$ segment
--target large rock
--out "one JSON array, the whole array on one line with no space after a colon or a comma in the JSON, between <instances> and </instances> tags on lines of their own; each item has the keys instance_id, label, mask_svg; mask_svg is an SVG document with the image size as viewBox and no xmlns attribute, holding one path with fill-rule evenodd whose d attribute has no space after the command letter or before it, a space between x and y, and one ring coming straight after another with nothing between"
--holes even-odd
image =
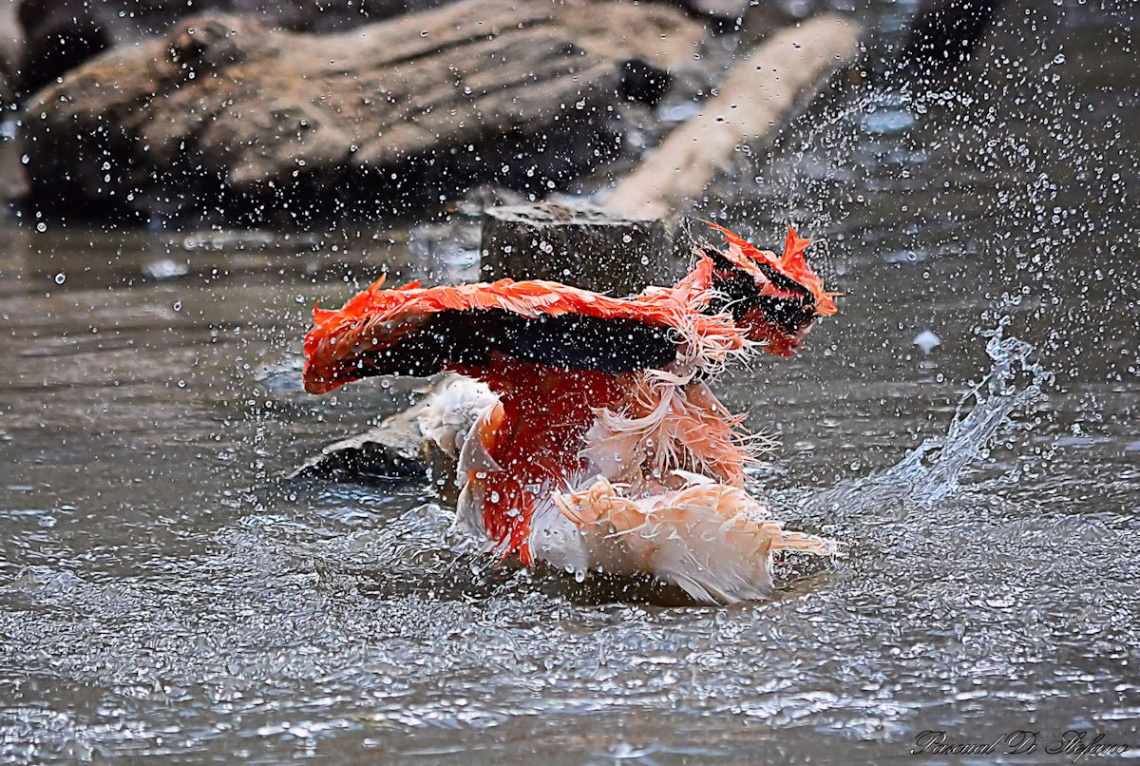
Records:
<instances>
[{"instance_id":1,"label":"large rock","mask_svg":"<svg viewBox=\"0 0 1140 766\"><path fill-rule=\"evenodd\" d=\"M374 481L420 479L426 475L431 464L417 419L423 408L422 402L386 418L381 424L364 433L341 440L323 447L320 453L286 475L287 479L324 479L367 482ZM437 382L430 393L436 393L442 386ZM449 378L441 377L445 383Z\"/></svg>"},{"instance_id":2,"label":"large rock","mask_svg":"<svg viewBox=\"0 0 1140 766\"><path fill-rule=\"evenodd\" d=\"M256 218L375 211L380 202L397 213L407 204L454 194L469 183L486 180L542 194L613 153L621 106L627 98L657 99L670 69L689 59L703 36L702 27L675 9L595 0L519 3L508 0L471 0L341 34L317 36L270 29L250 17L207 15L183 20L166 39L108 51L36 95L26 109L25 127L34 202L93 213L105 208L171 216L194 211L242 211Z\"/></svg>"},{"instance_id":3,"label":"large rock","mask_svg":"<svg viewBox=\"0 0 1140 766\"><path fill-rule=\"evenodd\" d=\"M423 10L444 4L445 0L246 0L145 0L1 0L7 6L19 5L19 20L28 40L20 82L26 92L36 91L104 50L117 46L132 45L147 37L166 34L179 21L188 15L211 11L232 12L250 16L269 25L300 31L326 32L341 31L412 11Z\"/></svg>"}]
</instances>

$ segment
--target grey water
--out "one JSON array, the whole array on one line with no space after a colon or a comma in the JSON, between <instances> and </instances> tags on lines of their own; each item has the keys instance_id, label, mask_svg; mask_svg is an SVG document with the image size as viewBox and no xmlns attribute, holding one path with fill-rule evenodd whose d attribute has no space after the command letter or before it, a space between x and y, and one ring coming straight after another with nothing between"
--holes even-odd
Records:
<instances>
[{"instance_id":1,"label":"grey water","mask_svg":"<svg viewBox=\"0 0 1140 766\"><path fill-rule=\"evenodd\" d=\"M773 601L725 608L671 606L588 593L560 578L493 566L448 532L449 515L425 485L288 482L280 477L327 442L362 430L416 395L417 381L368 381L316 399L297 386L298 349L314 300L337 305L387 267L404 278L469 279L475 218L424 230L363 223L320 233L119 231L9 222L0 233L0 761L24 763L146 759L274 763L301 757L335 764L383 760L605 762L905 761L926 730L946 731L947 742L991 743L1020 730L1039 733L1039 750L1005 760L1071 762L1044 749L1071 729L1140 751L1140 333L1138 233L1140 91L1135 28L1127 5L1047 2L1008 11L980 56L959 79L910 90L879 82L849 89L803 116L768 156L721 181L706 209L762 242L779 242L789 221L819 240L821 270L843 295L839 315L821 321L796 358L764 360L719 382L724 400L782 443L753 479L792 524L840 539L845 555L827 568L780 563L782 589ZM886 3L867 11L872 63L902 11Z\"/></svg>"}]
</instances>

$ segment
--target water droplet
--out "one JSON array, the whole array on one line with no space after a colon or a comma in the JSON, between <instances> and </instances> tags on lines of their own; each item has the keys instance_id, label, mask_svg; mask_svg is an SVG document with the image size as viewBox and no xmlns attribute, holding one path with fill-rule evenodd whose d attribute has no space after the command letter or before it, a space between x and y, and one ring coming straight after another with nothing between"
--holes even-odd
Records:
<instances>
[{"instance_id":1,"label":"water droplet","mask_svg":"<svg viewBox=\"0 0 1140 766\"><path fill-rule=\"evenodd\" d=\"M55 275L54 280L57 285L63 285L66 280L66 275L64 272L60 272Z\"/></svg>"},{"instance_id":2,"label":"water droplet","mask_svg":"<svg viewBox=\"0 0 1140 766\"><path fill-rule=\"evenodd\" d=\"M913 339L912 343L917 346L925 353L929 353L935 348L941 345L941 340L936 334L929 330L924 330Z\"/></svg>"}]
</instances>

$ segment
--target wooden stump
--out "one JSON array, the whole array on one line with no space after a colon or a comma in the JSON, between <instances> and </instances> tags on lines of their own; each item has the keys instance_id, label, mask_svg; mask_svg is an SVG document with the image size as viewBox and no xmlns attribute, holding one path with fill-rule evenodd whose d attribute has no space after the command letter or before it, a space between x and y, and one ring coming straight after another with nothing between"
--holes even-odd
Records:
<instances>
[{"instance_id":1,"label":"wooden stump","mask_svg":"<svg viewBox=\"0 0 1140 766\"><path fill-rule=\"evenodd\" d=\"M482 233L482 267L484 279L546 279L582 288L621 296L639 293L648 285L666 282L672 277L670 244L664 224L656 218L625 216L591 206L563 206L550 203L493 208L486 210Z\"/></svg>"}]
</instances>

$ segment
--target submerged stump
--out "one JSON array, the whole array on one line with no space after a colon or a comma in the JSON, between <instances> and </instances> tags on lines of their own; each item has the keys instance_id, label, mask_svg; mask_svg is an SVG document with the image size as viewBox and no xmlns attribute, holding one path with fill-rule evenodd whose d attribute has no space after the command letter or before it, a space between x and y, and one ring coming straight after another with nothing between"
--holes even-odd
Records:
<instances>
[{"instance_id":1,"label":"submerged stump","mask_svg":"<svg viewBox=\"0 0 1140 766\"><path fill-rule=\"evenodd\" d=\"M564 206L550 203L487 209L484 219L481 248L483 277L489 281L503 278L552 280L589 290L622 296L639 293L648 285L665 281L671 276L669 237L663 222L653 217L628 216L587 205Z\"/></svg>"}]
</instances>

